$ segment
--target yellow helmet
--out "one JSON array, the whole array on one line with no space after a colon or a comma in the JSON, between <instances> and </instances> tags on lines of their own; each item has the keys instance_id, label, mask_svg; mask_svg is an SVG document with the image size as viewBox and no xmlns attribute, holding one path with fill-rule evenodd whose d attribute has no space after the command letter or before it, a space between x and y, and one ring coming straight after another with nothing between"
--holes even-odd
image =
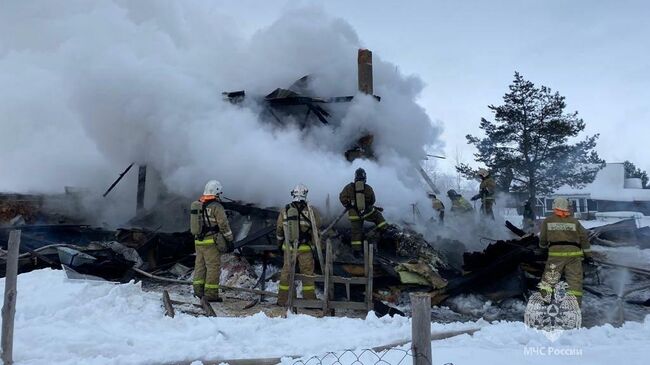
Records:
<instances>
[{"instance_id":1,"label":"yellow helmet","mask_svg":"<svg viewBox=\"0 0 650 365\"><path fill-rule=\"evenodd\" d=\"M488 176L489 174L488 170L483 168L480 168L478 171L478 175L484 178Z\"/></svg>"}]
</instances>

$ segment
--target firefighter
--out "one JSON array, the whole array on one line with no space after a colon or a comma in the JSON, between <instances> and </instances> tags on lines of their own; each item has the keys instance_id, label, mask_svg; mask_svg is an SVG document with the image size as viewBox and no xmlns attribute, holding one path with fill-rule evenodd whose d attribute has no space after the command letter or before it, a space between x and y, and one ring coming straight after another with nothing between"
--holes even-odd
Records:
<instances>
[{"instance_id":1,"label":"firefighter","mask_svg":"<svg viewBox=\"0 0 650 365\"><path fill-rule=\"evenodd\" d=\"M212 302L221 302L222 300L219 296L219 288L221 269L221 254L227 252L232 245L233 235L224 209L220 202L220 196L222 192L222 185L216 180L211 180L206 183L203 195L196 201L192 203L190 213L191 230L194 237L196 254L194 276L193 281L194 295Z\"/></svg>"},{"instance_id":2,"label":"firefighter","mask_svg":"<svg viewBox=\"0 0 650 365\"><path fill-rule=\"evenodd\" d=\"M444 221L445 207L442 201L439 199L437 197L433 192L429 192L428 195L432 202L432 207L434 211L438 213L438 220L441 225Z\"/></svg>"},{"instance_id":3,"label":"firefighter","mask_svg":"<svg viewBox=\"0 0 650 365\"><path fill-rule=\"evenodd\" d=\"M290 286L290 271L296 269L291 267L294 243L297 250L296 259L300 272L305 275L314 275L314 259L313 254L314 242L317 238L320 219L318 211L306 202L308 190L304 184L297 184L291 192L293 201L282 209L278 217L276 227L276 237L279 245L284 251L284 264L281 272L277 304L283 306L287 304ZM303 279L302 284L303 299L316 299L314 279Z\"/></svg>"},{"instance_id":4,"label":"firefighter","mask_svg":"<svg viewBox=\"0 0 650 365\"><path fill-rule=\"evenodd\" d=\"M583 270L582 265L583 259L591 261L591 251L587 232L576 218L571 216L568 199L562 198L556 198L553 202L553 214L545 219L541 224L539 245L543 248L548 248L548 258L542 281L539 286L544 295L552 292L554 283L547 282L545 278L552 277L550 270L556 270L559 276L563 274L568 285L567 293L575 296L581 305L582 294Z\"/></svg>"},{"instance_id":5,"label":"firefighter","mask_svg":"<svg viewBox=\"0 0 650 365\"><path fill-rule=\"evenodd\" d=\"M533 205L532 203L533 199L531 198L526 201L523 208L523 220L522 222L523 230L528 233L532 233L535 229L535 225L536 215L533 209Z\"/></svg>"},{"instance_id":6,"label":"firefighter","mask_svg":"<svg viewBox=\"0 0 650 365\"><path fill-rule=\"evenodd\" d=\"M380 209L374 206L376 201L374 192L371 186L366 183L366 173L364 169L358 168L355 172L355 177L354 182L347 184L340 193L340 201L347 211L351 226L351 245L356 257L362 251L364 237L363 226L365 221L369 221L375 224L378 230L382 231L386 229L387 223L380 211Z\"/></svg>"},{"instance_id":7,"label":"firefighter","mask_svg":"<svg viewBox=\"0 0 650 365\"><path fill-rule=\"evenodd\" d=\"M494 180L486 169L482 168L478 170L478 174L481 180L479 188L479 193L471 198L472 201L481 200L481 211L483 215L488 217L494 220L493 206L495 199L496 184Z\"/></svg>"},{"instance_id":8,"label":"firefighter","mask_svg":"<svg viewBox=\"0 0 650 365\"><path fill-rule=\"evenodd\" d=\"M474 211L470 203L453 189L447 191L447 195L451 201L452 205L450 211L455 215L460 215L467 214Z\"/></svg>"}]
</instances>

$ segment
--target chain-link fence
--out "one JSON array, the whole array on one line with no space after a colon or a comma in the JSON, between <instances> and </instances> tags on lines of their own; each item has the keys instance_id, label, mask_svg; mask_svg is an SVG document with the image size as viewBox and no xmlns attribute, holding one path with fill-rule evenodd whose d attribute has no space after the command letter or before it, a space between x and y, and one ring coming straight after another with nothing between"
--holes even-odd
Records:
<instances>
[{"instance_id":1,"label":"chain-link fence","mask_svg":"<svg viewBox=\"0 0 650 365\"><path fill-rule=\"evenodd\" d=\"M355 350L349 350L333 352L327 352L321 355L283 361L282 364L291 365L409 365L415 363L415 356L411 349L392 348L382 351L375 351L371 349ZM431 363L431 359L427 359L427 363ZM454 365L450 363L446 365Z\"/></svg>"}]
</instances>

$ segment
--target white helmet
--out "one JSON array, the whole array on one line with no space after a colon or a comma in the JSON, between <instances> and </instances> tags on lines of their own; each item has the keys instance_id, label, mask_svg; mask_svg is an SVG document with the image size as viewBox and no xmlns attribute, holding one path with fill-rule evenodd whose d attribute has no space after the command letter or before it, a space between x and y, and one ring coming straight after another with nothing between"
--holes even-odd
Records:
<instances>
[{"instance_id":1,"label":"white helmet","mask_svg":"<svg viewBox=\"0 0 650 365\"><path fill-rule=\"evenodd\" d=\"M478 173L478 175L484 178L488 176L489 174L488 170L487 170L483 168L479 168Z\"/></svg>"},{"instance_id":2,"label":"white helmet","mask_svg":"<svg viewBox=\"0 0 650 365\"><path fill-rule=\"evenodd\" d=\"M567 199L562 197L558 197L554 199L552 206L553 209L556 209L565 211L569 211L569 203Z\"/></svg>"},{"instance_id":3,"label":"white helmet","mask_svg":"<svg viewBox=\"0 0 650 365\"><path fill-rule=\"evenodd\" d=\"M206 183L203 195L215 195L213 196L220 195L222 192L222 186L220 182L216 180L211 180Z\"/></svg>"},{"instance_id":4,"label":"white helmet","mask_svg":"<svg viewBox=\"0 0 650 365\"><path fill-rule=\"evenodd\" d=\"M291 192L291 196L293 197L293 201L306 201L307 196L308 192L308 188L303 184L299 184L295 186Z\"/></svg>"}]
</instances>

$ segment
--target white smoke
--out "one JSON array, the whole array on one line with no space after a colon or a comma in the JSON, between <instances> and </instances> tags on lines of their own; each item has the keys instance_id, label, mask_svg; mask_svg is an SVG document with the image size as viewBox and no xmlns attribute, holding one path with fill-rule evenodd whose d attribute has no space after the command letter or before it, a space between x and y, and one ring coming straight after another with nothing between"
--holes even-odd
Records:
<instances>
[{"instance_id":1,"label":"white smoke","mask_svg":"<svg viewBox=\"0 0 650 365\"><path fill-rule=\"evenodd\" d=\"M417 77L403 75L396 66L381 59L380 51L374 53L374 94L381 96L381 102L357 93L357 50L363 46L351 25L312 7L289 10L268 27L247 38L237 33L235 21L220 13L216 2L107 1L73 1L43 2L4 1L0 7L0 191L60 192L67 185L87 187L100 193L130 162L143 163L156 170L169 191L190 197L200 193L207 179L221 179L227 196L264 205L279 205L288 201L290 188L301 181L310 187L310 199L322 207L328 193L335 204L341 187L352 179L355 168L363 167L389 217L405 216L415 202L428 206L424 189L414 169L428 150L439 148L440 126L434 125L415 101L424 85ZM288 88L297 78L312 74L312 88L317 96L358 95L345 109L339 112L339 125L316 125L303 130L291 125L280 127L260 119L260 107L251 101L280 87ZM365 132L372 132L377 162L358 160L350 165L342 153ZM222 91L247 90L247 103L235 106L222 99ZM110 195L132 198L136 187L119 187Z\"/></svg>"}]
</instances>

